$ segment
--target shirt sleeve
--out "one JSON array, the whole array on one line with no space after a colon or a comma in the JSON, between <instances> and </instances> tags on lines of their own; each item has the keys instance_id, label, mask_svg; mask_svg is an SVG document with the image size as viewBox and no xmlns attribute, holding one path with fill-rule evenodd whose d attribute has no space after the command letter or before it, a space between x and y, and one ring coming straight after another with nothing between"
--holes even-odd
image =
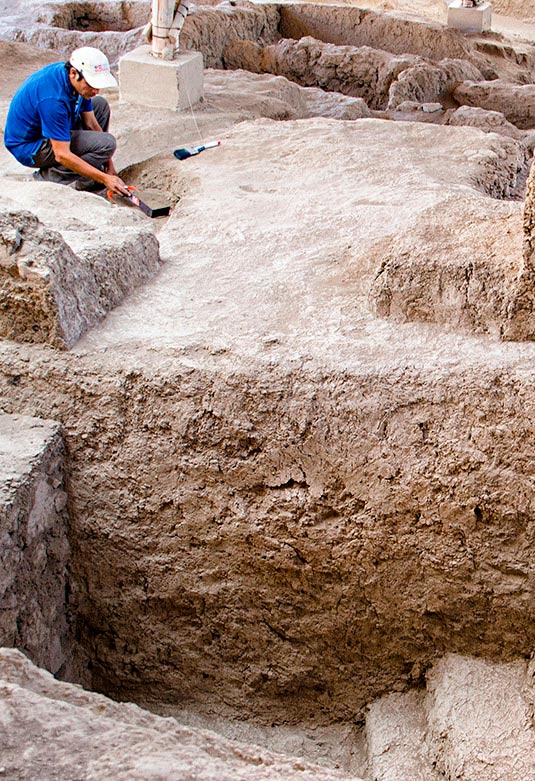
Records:
<instances>
[{"instance_id":1,"label":"shirt sleeve","mask_svg":"<svg viewBox=\"0 0 535 781\"><path fill-rule=\"evenodd\" d=\"M93 110L93 106L92 101L91 99L83 99L81 107L81 113L90 112L94 111Z\"/></svg>"},{"instance_id":2,"label":"shirt sleeve","mask_svg":"<svg viewBox=\"0 0 535 781\"><path fill-rule=\"evenodd\" d=\"M71 122L70 113L65 103L51 98L43 99L39 104L39 113L41 120L42 136L53 140L70 142L71 138Z\"/></svg>"}]
</instances>

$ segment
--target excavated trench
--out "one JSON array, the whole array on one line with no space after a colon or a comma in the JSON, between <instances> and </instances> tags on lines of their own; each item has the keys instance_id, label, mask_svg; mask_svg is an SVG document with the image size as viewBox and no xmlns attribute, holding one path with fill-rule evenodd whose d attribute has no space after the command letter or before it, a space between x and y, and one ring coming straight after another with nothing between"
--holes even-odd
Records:
<instances>
[{"instance_id":1,"label":"excavated trench","mask_svg":"<svg viewBox=\"0 0 535 781\"><path fill-rule=\"evenodd\" d=\"M123 32L144 26L150 16L150 3L137 0L131 0L119 4L111 2L75 2L52 4L48 5L37 17L37 22L56 28L72 31L87 32L104 32L108 31Z\"/></svg>"},{"instance_id":2,"label":"excavated trench","mask_svg":"<svg viewBox=\"0 0 535 781\"><path fill-rule=\"evenodd\" d=\"M67 444L71 520L72 584L78 642L88 656L93 687L116 698L141 702L157 709L196 707L212 716L228 715L265 724L359 722L366 704L383 693L421 684L424 671L448 650L502 660L530 654L535 645L532 594L532 420L531 372L476 368L432 380L416 371L400 374L287 371L274 367L254 376L230 366L211 371L177 365L170 371L155 363L133 368L114 360L58 358L24 349L4 354L1 383L5 409L62 420Z\"/></svg>"},{"instance_id":3,"label":"excavated trench","mask_svg":"<svg viewBox=\"0 0 535 781\"><path fill-rule=\"evenodd\" d=\"M530 367L486 365L484 361L438 373L436 367L363 365L351 371L267 360L257 365L240 364L216 348L208 356L169 360L150 353L53 354L44 348L4 348L0 380L4 410L61 420L67 449L72 552L69 612L73 615L78 667L88 667L93 688L116 698L136 701L163 713L198 712L211 724L232 718L271 728L301 725L361 724L367 703L387 692L420 686L432 662L449 650L503 661L529 655L535 646L533 547L533 379ZM235 11L249 19L250 39L229 34L233 14L220 14L224 33L206 56L212 66L257 62L258 48L280 46L276 40L314 36L333 46L364 46L356 25L350 41L346 15L358 13L370 47L384 39L388 17L346 8L338 19L342 32L326 29L327 12L310 7L276 6L279 21L269 29L275 11L267 6L260 21L250 8ZM535 60L530 52L520 64L501 42L494 62L494 44L476 42L471 50L455 32L444 31L432 61L454 56L453 43L471 66L498 77L502 67L531 83ZM106 3L61 5L46 22L70 30L127 30L142 24L138 3L121 4L123 18L109 21ZM164 186L178 203L185 190L170 175L163 185L158 159L130 167L128 180L143 187ZM195 14L183 32L192 48L203 48L204 24L212 10ZM408 33L395 57L424 55ZM330 87L312 75L306 86ZM397 31L415 23L392 21Z\"/></svg>"}]
</instances>

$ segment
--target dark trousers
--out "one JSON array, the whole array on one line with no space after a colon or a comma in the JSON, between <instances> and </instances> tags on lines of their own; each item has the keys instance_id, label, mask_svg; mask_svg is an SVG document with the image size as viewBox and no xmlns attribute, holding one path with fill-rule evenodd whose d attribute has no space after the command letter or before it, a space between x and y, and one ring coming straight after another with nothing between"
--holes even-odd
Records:
<instances>
[{"instance_id":1,"label":"dark trousers","mask_svg":"<svg viewBox=\"0 0 535 781\"><path fill-rule=\"evenodd\" d=\"M80 119L71 133L70 151L101 171L113 155L116 149L116 142L114 137L108 130L110 119L110 108L105 98L99 95L92 99L95 117L104 132L99 132L82 129L82 120ZM55 158L50 140L46 139L35 156L34 167L41 169L45 178L52 182L69 184L77 180L84 182L92 181L82 177L67 167L58 164Z\"/></svg>"}]
</instances>

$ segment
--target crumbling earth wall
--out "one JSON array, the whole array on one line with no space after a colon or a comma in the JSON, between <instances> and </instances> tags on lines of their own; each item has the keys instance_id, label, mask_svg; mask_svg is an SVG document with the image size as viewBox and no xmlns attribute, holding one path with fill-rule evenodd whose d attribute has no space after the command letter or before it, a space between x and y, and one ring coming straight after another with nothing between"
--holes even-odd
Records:
<instances>
[{"instance_id":1,"label":"crumbling earth wall","mask_svg":"<svg viewBox=\"0 0 535 781\"><path fill-rule=\"evenodd\" d=\"M280 5L281 22L280 29L282 37L297 39L307 36L311 36L325 42L339 45L366 46L379 49L385 49L399 55L410 54L439 59L448 57L465 58L472 49L470 42L457 30L432 22L413 21L396 15L377 11L371 9L348 6L335 6L312 3L289 3Z\"/></svg>"},{"instance_id":2,"label":"crumbling earth wall","mask_svg":"<svg viewBox=\"0 0 535 781\"><path fill-rule=\"evenodd\" d=\"M57 348L69 348L90 328L100 321L136 287L156 274L161 266L158 241L152 231L135 220L130 213L111 226L110 207L103 201L95 205L90 199L91 212L80 225L76 224L61 198L66 192L54 185L40 185L44 200L33 209L45 212L47 224L43 224L35 214L23 208L15 201L8 201L0 210L0 294L2 301L0 312L0 338L27 342L46 343ZM33 183L11 182L10 186L12 198L23 197ZM53 211L61 204L63 210Z\"/></svg>"},{"instance_id":3,"label":"crumbling earth wall","mask_svg":"<svg viewBox=\"0 0 535 781\"><path fill-rule=\"evenodd\" d=\"M196 725L186 726L169 717L164 719L131 704L114 702L102 696L56 680L30 663L19 651L2 648L0 652L0 706L4 724L0 740L4 773L9 777L71 778L90 773L93 780L144 781L150 777L196 778L200 781L293 781L339 781L343 779L385 781L404 779L432 781L498 781L502 779L534 780L533 758L535 735L531 717L533 694L533 664L520 660L506 665L450 654L439 660L427 674L426 688L405 693L394 692L370 704L363 737L356 737L348 747L350 758L338 763L321 756L319 765L304 751L298 749L299 737L285 757L257 745L244 736L230 740ZM325 751L327 730L308 729ZM362 745L362 763L355 767L351 759Z\"/></svg>"},{"instance_id":4,"label":"crumbling earth wall","mask_svg":"<svg viewBox=\"0 0 535 781\"><path fill-rule=\"evenodd\" d=\"M486 333L498 339L518 341L535 339L533 313L535 309L534 289L535 195L534 188L535 174L532 162L527 184L525 202L497 202L489 204L483 213L480 204L470 206L466 200L456 198L441 206L441 220L434 210L420 217L412 228L391 239L379 243L371 252L377 262L377 272L370 289L370 305L377 315L400 322L425 321L439 323L475 333ZM520 229L523 213L523 235Z\"/></svg>"},{"instance_id":5,"label":"crumbling earth wall","mask_svg":"<svg viewBox=\"0 0 535 781\"><path fill-rule=\"evenodd\" d=\"M526 186L526 191L523 228L524 230L524 241L523 250L525 261L528 266L533 267L535 263L535 167L535 163L532 163Z\"/></svg>"},{"instance_id":6,"label":"crumbling earth wall","mask_svg":"<svg viewBox=\"0 0 535 781\"><path fill-rule=\"evenodd\" d=\"M310 37L303 37L298 41L289 38L264 47L250 41L235 41L227 46L224 53L226 66L237 68L244 67L255 72L281 75L303 86L317 86L330 91L363 98L372 109L394 108L405 100L416 100L422 103L435 101L451 91L454 86L469 79L482 79L481 73L469 61L446 59L433 66L414 55L397 56L385 51L368 47L338 46L327 44Z\"/></svg>"},{"instance_id":7,"label":"crumbling earth wall","mask_svg":"<svg viewBox=\"0 0 535 781\"><path fill-rule=\"evenodd\" d=\"M449 649L501 658L530 653L534 646L533 606L533 370L521 360L448 362L419 369L412 361L340 370L301 360L241 365L212 351L205 364L178 349L168 358L132 348L131 354L57 355L43 348L1 346L0 388L4 410L59 419L65 428L73 512L71 533L73 582L77 584L78 631L82 646L92 660L93 684L114 695L143 701L197 704L263 720L355 719L372 698L393 688L416 684L434 657Z\"/></svg>"},{"instance_id":8,"label":"crumbling earth wall","mask_svg":"<svg viewBox=\"0 0 535 781\"><path fill-rule=\"evenodd\" d=\"M452 96L460 105L477 106L484 109L500 111L512 123L521 129L531 128L535 126L535 84L518 85L505 82L499 79L490 81L474 82L468 79L455 87L452 92Z\"/></svg>"},{"instance_id":9,"label":"crumbling earth wall","mask_svg":"<svg viewBox=\"0 0 535 781\"><path fill-rule=\"evenodd\" d=\"M42 780L88 778L94 781L145 781L158 778L195 779L199 781L297 781L341 781L348 775L293 756L284 756L254 745L228 740L212 732L186 727L169 718L164 719L130 704L113 702L100 695L58 681L34 666L19 652L3 648L0 652L0 711L2 718L0 741L3 774L10 779L21 778ZM353 781L360 781L352 774Z\"/></svg>"},{"instance_id":10,"label":"crumbling earth wall","mask_svg":"<svg viewBox=\"0 0 535 781\"><path fill-rule=\"evenodd\" d=\"M64 466L65 452L59 424L50 421L15 415L0 415L0 645L19 647L36 664L60 675L73 676L73 640L67 618L69 549L67 537L69 522Z\"/></svg>"},{"instance_id":11,"label":"crumbling earth wall","mask_svg":"<svg viewBox=\"0 0 535 781\"><path fill-rule=\"evenodd\" d=\"M524 0L493 0L493 8L496 13L512 16L520 19L533 20L533 7Z\"/></svg>"},{"instance_id":12,"label":"crumbling earth wall","mask_svg":"<svg viewBox=\"0 0 535 781\"><path fill-rule=\"evenodd\" d=\"M122 369L108 360L108 369L85 358L54 357L33 347L31 366L24 349L2 348L2 405L37 415L54 413L65 427L72 498L73 577L80 585L78 610L80 639L91 660L94 686L114 696L144 702L196 703L210 711L228 707L245 718L289 721L354 719L371 699L396 687L416 684L431 660L449 650L503 659L530 653L535 644L533 541L533 373L529 366L453 368L430 374L415 370L346 372L291 370L281 367L248 372L222 366L214 372L179 364Z\"/></svg>"}]
</instances>

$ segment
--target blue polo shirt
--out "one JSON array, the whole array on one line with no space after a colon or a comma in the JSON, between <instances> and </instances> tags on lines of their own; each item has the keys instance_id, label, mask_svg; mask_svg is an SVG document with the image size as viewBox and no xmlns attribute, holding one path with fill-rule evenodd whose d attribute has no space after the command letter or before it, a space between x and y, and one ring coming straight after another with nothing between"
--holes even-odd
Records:
<instances>
[{"instance_id":1,"label":"blue polo shirt","mask_svg":"<svg viewBox=\"0 0 535 781\"><path fill-rule=\"evenodd\" d=\"M92 101L85 99L72 88L64 61L46 66L33 74L22 83L11 101L4 132L4 144L19 162L27 166L34 166L34 156L46 139L70 142L71 132L82 112L93 111Z\"/></svg>"}]
</instances>

